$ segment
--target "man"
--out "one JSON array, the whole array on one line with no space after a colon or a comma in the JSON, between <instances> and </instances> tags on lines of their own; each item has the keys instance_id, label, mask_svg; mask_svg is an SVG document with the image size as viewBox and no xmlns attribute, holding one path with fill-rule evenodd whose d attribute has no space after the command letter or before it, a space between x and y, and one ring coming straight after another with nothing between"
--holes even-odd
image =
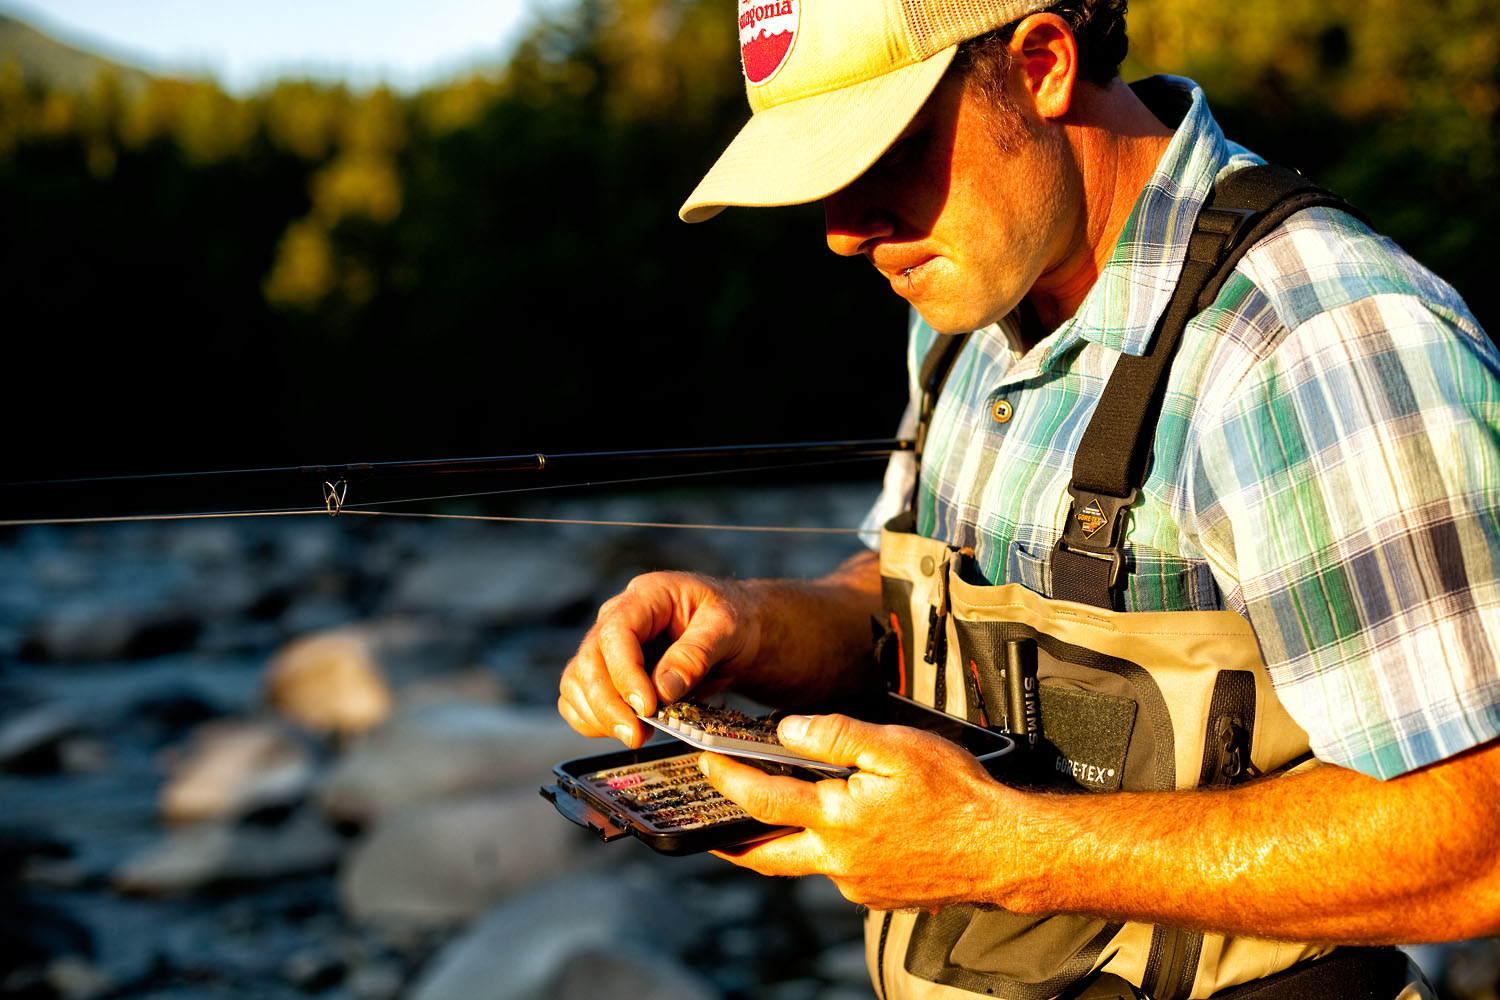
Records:
<instances>
[{"instance_id":1,"label":"man","mask_svg":"<svg viewBox=\"0 0 1500 1000\"><path fill-rule=\"evenodd\" d=\"M766 875L824 874L870 912L868 956L880 996L1211 996L1265 986L1256 996L1419 996L1424 987L1381 952L1327 947L1446 940L1500 932L1500 493L1497 476L1500 359L1454 292L1348 214L1324 207L1298 213L1248 252L1215 300L1188 325L1170 370L1159 422L1143 431L1154 456L1126 520L1124 577L1103 609L1067 600L1058 539L1091 512L1069 496L1069 474L1112 370L1148 350L1187 257L1192 223L1214 186L1254 160L1225 139L1188 81L1122 82L1123 2L791 0L740 6L747 86L756 114L683 207L690 222L728 206L824 201L830 249L867 258L915 309L910 360L915 378L938 334L966 334L925 427L920 480L895 460L878 519L900 513L915 488L914 516L888 525L881 546L816 581L735 581L668 573L643 576L606 604L562 678L559 711L576 730L639 745L657 703L728 686L767 703L800 707L866 689L880 680L867 652L870 616L893 621L907 693L957 714L1000 713L972 639L985 629L1041 661L1041 733L1079 784L1106 794L1063 794L996 782L961 750L917 732L830 715L786 717L779 738L800 752L859 770L847 781L799 782L708 753L701 764L714 785L760 820L801 830L722 855ZM1233 688L1249 694L1245 714L1183 716ZM675 640L648 676L641 645L662 633Z\"/></svg>"}]
</instances>

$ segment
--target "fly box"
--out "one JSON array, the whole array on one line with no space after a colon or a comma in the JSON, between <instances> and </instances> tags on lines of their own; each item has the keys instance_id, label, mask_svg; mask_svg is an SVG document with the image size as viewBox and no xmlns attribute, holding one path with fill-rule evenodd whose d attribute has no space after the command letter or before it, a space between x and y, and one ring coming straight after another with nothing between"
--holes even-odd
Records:
<instances>
[{"instance_id":1,"label":"fly box","mask_svg":"<svg viewBox=\"0 0 1500 1000\"><path fill-rule=\"evenodd\" d=\"M788 775L810 781L847 776L852 770L813 761L787 750L774 740L774 718L755 721L731 712L731 721L711 708L677 704L646 720L674 738L653 741L635 750L627 749L569 760L553 767L555 782L540 789L566 818L595 831L605 842L633 835L662 854L684 855L766 839L790 831L758 822L711 786L696 767L700 750L707 749L735 756L770 773ZM1010 737L928 708L892 692L838 709L870 722L905 725L934 732L972 753L992 773L999 774L1015 744Z\"/></svg>"}]
</instances>

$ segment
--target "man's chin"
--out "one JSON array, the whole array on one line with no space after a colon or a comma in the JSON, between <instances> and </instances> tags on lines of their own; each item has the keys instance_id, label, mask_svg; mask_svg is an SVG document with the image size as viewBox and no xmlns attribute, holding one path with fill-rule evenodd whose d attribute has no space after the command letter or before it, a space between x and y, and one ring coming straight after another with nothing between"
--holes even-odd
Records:
<instances>
[{"instance_id":1,"label":"man's chin","mask_svg":"<svg viewBox=\"0 0 1500 1000\"><path fill-rule=\"evenodd\" d=\"M989 325L994 320L984 320L978 317L927 309L914 305L913 307L929 327L939 334L958 334L969 333Z\"/></svg>"}]
</instances>

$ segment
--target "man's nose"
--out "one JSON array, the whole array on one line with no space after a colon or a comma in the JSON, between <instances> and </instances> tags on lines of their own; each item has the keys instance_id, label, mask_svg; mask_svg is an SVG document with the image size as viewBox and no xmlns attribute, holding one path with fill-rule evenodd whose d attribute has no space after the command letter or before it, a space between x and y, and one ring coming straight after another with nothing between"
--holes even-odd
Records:
<instances>
[{"instance_id":1,"label":"man's nose","mask_svg":"<svg viewBox=\"0 0 1500 1000\"><path fill-rule=\"evenodd\" d=\"M893 236L895 228L888 215L878 209L863 189L863 185L857 182L824 198L826 240L830 249L841 256L852 256L861 253L869 241Z\"/></svg>"}]
</instances>

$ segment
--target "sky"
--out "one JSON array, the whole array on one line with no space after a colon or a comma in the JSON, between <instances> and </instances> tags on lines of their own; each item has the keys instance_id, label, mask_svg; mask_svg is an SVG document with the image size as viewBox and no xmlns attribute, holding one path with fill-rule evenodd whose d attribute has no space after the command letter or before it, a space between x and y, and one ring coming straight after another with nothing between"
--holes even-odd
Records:
<instances>
[{"instance_id":1,"label":"sky","mask_svg":"<svg viewBox=\"0 0 1500 1000\"><path fill-rule=\"evenodd\" d=\"M446 78L465 68L501 63L518 28L527 22L532 11L558 0L0 0L0 12L23 20L60 41L156 72L175 71L215 77L226 89L243 94L284 75L341 80L359 88L383 82L407 91Z\"/></svg>"}]
</instances>

